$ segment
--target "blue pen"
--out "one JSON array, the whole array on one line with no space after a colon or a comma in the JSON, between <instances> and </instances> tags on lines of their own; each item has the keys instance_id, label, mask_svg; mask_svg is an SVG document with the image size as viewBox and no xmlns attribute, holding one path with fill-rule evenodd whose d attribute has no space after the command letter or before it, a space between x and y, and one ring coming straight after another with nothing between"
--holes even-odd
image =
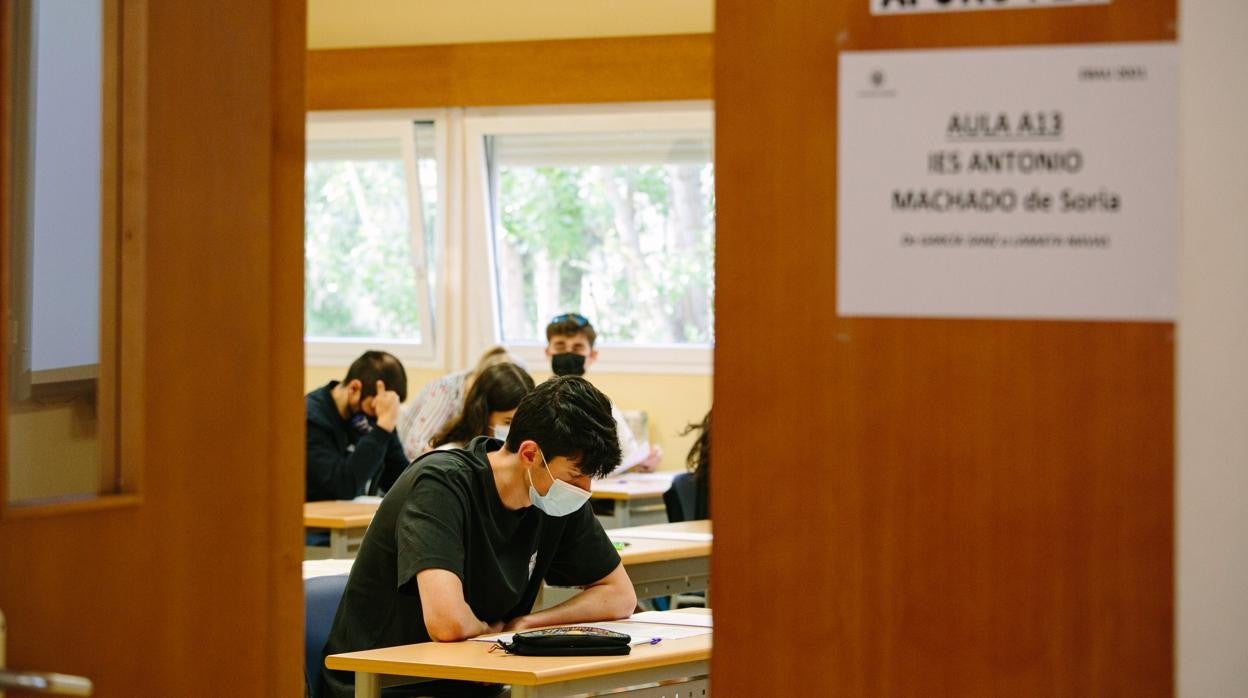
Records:
<instances>
[{"instance_id":1,"label":"blue pen","mask_svg":"<svg viewBox=\"0 0 1248 698\"><path fill-rule=\"evenodd\" d=\"M653 637L649 642L650 645L654 645L659 643L662 639L659 637Z\"/></svg>"}]
</instances>

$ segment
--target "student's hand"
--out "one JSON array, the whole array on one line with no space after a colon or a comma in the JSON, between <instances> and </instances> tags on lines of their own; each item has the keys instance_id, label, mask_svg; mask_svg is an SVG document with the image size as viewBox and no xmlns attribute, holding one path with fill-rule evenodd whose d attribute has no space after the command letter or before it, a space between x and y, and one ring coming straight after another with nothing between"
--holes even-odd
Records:
<instances>
[{"instance_id":1,"label":"student's hand","mask_svg":"<svg viewBox=\"0 0 1248 698\"><path fill-rule=\"evenodd\" d=\"M502 628L501 632L515 632L522 631L535 626L530 620L530 616L521 616L510 621Z\"/></svg>"},{"instance_id":2,"label":"student's hand","mask_svg":"<svg viewBox=\"0 0 1248 698\"><path fill-rule=\"evenodd\" d=\"M378 380L376 384L376 393L374 397L373 406L377 419L377 427L391 433L396 426L400 410L400 400L396 391L386 390L384 381Z\"/></svg>"},{"instance_id":3,"label":"student's hand","mask_svg":"<svg viewBox=\"0 0 1248 698\"><path fill-rule=\"evenodd\" d=\"M479 635L488 635L502 632L506 629L502 621L497 621L492 623L483 623L485 628Z\"/></svg>"},{"instance_id":4,"label":"student's hand","mask_svg":"<svg viewBox=\"0 0 1248 698\"><path fill-rule=\"evenodd\" d=\"M635 465L633 470L639 472L653 472L656 468L662 457L662 449L657 445L653 445L647 457Z\"/></svg>"}]
</instances>

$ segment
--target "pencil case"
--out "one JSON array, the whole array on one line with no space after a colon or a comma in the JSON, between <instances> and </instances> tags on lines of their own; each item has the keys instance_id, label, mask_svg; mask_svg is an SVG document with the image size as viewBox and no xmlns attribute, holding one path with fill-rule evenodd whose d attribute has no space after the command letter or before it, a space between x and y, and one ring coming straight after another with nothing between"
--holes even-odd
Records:
<instances>
[{"instance_id":1,"label":"pencil case","mask_svg":"<svg viewBox=\"0 0 1248 698\"><path fill-rule=\"evenodd\" d=\"M501 642L497 643L510 654L530 656L593 656L630 654L631 637L625 634L594 627L582 626L568 626L520 632L514 634L511 643Z\"/></svg>"}]
</instances>

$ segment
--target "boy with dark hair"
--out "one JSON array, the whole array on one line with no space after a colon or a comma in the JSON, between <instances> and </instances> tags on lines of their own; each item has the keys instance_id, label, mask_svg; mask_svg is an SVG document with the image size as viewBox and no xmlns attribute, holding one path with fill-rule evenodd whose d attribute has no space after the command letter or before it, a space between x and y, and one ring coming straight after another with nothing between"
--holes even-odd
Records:
<instances>
[{"instance_id":1,"label":"boy with dark hair","mask_svg":"<svg viewBox=\"0 0 1248 698\"><path fill-rule=\"evenodd\" d=\"M520 401L505 442L478 436L463 449L430 452L416 461L389 490L365 535L326 644L325 654L430 641L458 641L488 632L623 618L633 612L636 594L615 550L588 505L591 478L611 473L621 459L608 399L588 382L578 377L555 377L538 386ZM583 586L583 591L558 606L531 613L542 580L558 586ZM331 695L350 696L353 689L351 673L324 671Z\"/></svg>"},{"instance_id":2,"label":"boy with dark hair","mask_svg":"<svg viewBox=\"0 0 1248 698\"><path fill-rule=\"evenodd\" d=\"M368 351L351 364L343 381L333 381L306 395L306 501L351 499L364 493L387 490L409 463L394 431L400 404L406 395L407 381L405 370L397 358L386 352Z\"/></svg>"},{"instance_id":3,"label":"boy with dark hair","mask_svg":"<svg viewBox=\"0 0 1248 698\"><path fill-rule=\"evenodd\" d=\"M552 372L556 375L583 375L599 356L595 345L597 334L592 324L586 317L577 313L564 313L553 318L546 328L547 346L544 353L551 361ZM619 409L612 405L612 413L616 423L623 456L622 472L629 470L652 471L658 463L662 454L661 449L646 442L639 442Z\"/></svg>"}]
</instances>

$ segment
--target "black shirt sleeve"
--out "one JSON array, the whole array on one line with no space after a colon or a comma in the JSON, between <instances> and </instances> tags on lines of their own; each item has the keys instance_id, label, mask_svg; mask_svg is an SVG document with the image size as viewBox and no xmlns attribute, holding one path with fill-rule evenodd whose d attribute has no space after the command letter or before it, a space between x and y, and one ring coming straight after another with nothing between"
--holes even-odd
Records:
<instances>
[{"instance_id":1,"label":"black shirt sleeve","mask_svg":"<svg viewBox=\"0 0 1248 698\"><path fill-rule=\"evenodd\" d=\"M397 571L396 588L415 592L409 585L419 571L427 569L445 569L457 575L463 583L465 575L465 561L464 540L468 517L470 495L465 481L449 477L441 471L427 467L419 474L398 515L396 525Z\"/></svg>"},{"instance_id":2,"label":"black shirt sleeve","mask_svg":"<svg viewBox=\"0 0 1248 698\"><path fill-rule=\"evenodd\" d=\"M550 566L545 576L546 583L557 586L585 586L601 580L619 565L621 558L593 513L591 505L587 503L578 510L569 515Z\"/></svg>"},{"instance_id":3,"label":"black shirt sleeve","mask_svg":"<svg viewBox=\"0 0 1248 698\"><path fill-rule=\"evenodd\" d=\"M310 418L307 422L306 447L308 490L309 499L351 499L364 493L365 483L380 472L390 442L395 440L394 433L376 429L361 437L356 444L353 452L344 452L340 447L334 431L318 421Z\"/></svg>"}]
</instances>

